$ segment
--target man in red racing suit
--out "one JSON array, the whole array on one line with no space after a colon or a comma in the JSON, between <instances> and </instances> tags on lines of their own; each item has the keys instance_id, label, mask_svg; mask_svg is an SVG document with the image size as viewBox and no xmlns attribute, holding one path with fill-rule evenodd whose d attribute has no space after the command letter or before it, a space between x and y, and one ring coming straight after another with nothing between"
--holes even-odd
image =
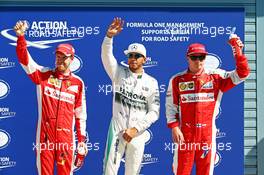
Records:
<instances>
[{"instance_id":1,"label":"man in red racing suit","mask_svg":"<svg viewBox=\"0 0 264 175\"><path fill-rule=\"evenodd\" d=\"M78 142L78 147L84 147L87 155L87 148L85 143L86 135L86 112L85 89L83 81L77 76L70 72L69 66L74 58L74 48L69 44L60 44L56 50L56 70L40 66L34 62L27 49L27 44L24 35L24 33L27 27L25 22L19 21L14 28L15 31L18 37L16 50L19 62L32 81L37 85L38 113L38 123L36 136L37 166L39 175L52 175L54 172L54 162L56 163L58 175L69 175L73 173L74 152L75 150L74 125L76 129Z\"/></svg>"},{"instance_id":2,"label":"man in red racing suit","mask_svg":"<svg viewBox=\"0 0 264 175\"><path fill-rule=\"evenodd\" d=\"M170 79L166 99L166 108L167 126L172 129L172 137L177 147L174 153L173 171L175 175L190 175L191 173L194 161L196 164L196 175L213 175L214 162L216 151L216 132L215 119L220 103L223 92L225 92L240 83L244 81L249 74L249 69L247 60L242 51L243 45L240 39L236 35L228 41L232 48L236 63L236 70L228 72L220 69L210 70L204 69L204 63L207 53L204 44L196 43L190 45L187 52L187 59L189 66L188 70L177 74Z\"/></svg>"}]
</instances>

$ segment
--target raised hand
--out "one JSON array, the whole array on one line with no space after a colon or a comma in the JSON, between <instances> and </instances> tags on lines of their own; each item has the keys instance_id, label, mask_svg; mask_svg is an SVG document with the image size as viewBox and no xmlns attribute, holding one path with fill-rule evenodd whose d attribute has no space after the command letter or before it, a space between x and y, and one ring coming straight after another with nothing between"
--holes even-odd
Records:
<instances>
[{"instance_id":1,"label":"raised hand","mask_svg":"<svg viewBox=\"0 0 264 175\"><path fill-rule=\"evenodd\" d=\"M27 21L18 21L14 27L14 30L17 36L21 36L24 35L25 32L28 28L29 27Z\"/></svg>"},{"instance_id":2,"label":"raised hand","mask_svg":"<svg viewBox=\"0 0 264 175\"><path fill-rule=\"evenodd\" d=\"M122 18L117 17L115 18L114 18L113 22L112 22L107 31L107 37L111 38L118 34L123 30L124 20L120 19Z\"/></svg>"},{"instance_id":3,"label":"raised hand","mask_svg":"<svg viewBox=\"0 0 264 175\"><path fill-rule=\"evenodd\" d=\"M231 34L228 42L231 46L232 48L233 54L235 57L238 56L242 55L244 53L242 53L244 45L242 41L240 39L236 34Z\"/></svg>"}]
</instances>

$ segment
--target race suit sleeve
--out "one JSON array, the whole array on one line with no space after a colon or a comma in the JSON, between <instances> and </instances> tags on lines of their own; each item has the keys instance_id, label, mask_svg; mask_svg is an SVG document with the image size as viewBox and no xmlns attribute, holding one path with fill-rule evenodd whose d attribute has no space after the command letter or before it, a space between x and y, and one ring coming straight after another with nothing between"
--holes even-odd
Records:
<instances>
[{"instance_id":1,"label":"race suit sleeve","mask_svg":"<svg viewBox=\"0 0 264 175\"><path fill-rule=\"evenodd\" d=\"M44 73L50 70L50 69L45 67L39 66L32 58L27 49L27 44L24 36L18 36L16 51L18 59L21 65L32 81L36 84L40 84L42 76L42 75L46 74Z\"/></svg>"},{"instance_id":2,"label":"race suit sleeve","mask_svg":"<svg viewBox=\"0 0 264 175\"><path fill-rule=\"evenodd\" d=\"M87 117L86 104L85 91L85 87L83 81L81 81L82 83L80 87L79 88L79 92L78 96L76 100L75 107L75 127L76 129L78 142L84 142L86 139L86 121Z\"/></svg>"},{"instance_id":3,"label":"race suit sleeve","mask_svg":"<svg viewBox=\"0 0 264 175\"><path fill-rule=\"evenodd\" d=\"M152 86L153 86L151 95L148 97L147 101L147 105L148 111L146 115L143 120L140 120L135 126L135 127L138 131L139 132L143 131L150 127L154 122L158 120L159 116L160 108L160 100L159 89L158 82L155 80L151 80L153 81Z\"/></svg>"},{"instance_id":4,"label":"race suit sleeve","mask_svg":"<svg viewBox=\"0 0 264 175\"><path fill-rule=\"evenodd\" d=\"M106 36L102 44L101 52L101 56L103 64L104 67L108 75L112 81L113 81L117 71L118 71L118 64L115 57L114 58L113 51L113 38L109 38Z\"/></svg>"},{"instance_id":5,"label":"race suit sleeve","mask_svg":"<svg viewBox=\"0 0 264 175\"><path fill-rule=\"evenodd\" d=\"M232 71L228 72L222 70L220 74L219 72L221 78L218 80L220 80L219 85L219 89L223 92L225 92L235 86L244 81L248 76L250 72L250 70L247 59L245 55L240 55L235 57L236 65L236 69Z\"/></svg>"},{"instance_id":6,"label":"race suit sleeve","mask_svg":"<svg viewBox=\"0 0 264 175\"><path fill-rule=\"evenodd\" d=\"M169 85L166 94L166 102L165 107L166 105L166 111L167 125L169 128L173 128L177 126L179 126L179 102L178 93L178 89L176 86L175 78L171 78L169 82Z\"/></svg>"}]
</instances>

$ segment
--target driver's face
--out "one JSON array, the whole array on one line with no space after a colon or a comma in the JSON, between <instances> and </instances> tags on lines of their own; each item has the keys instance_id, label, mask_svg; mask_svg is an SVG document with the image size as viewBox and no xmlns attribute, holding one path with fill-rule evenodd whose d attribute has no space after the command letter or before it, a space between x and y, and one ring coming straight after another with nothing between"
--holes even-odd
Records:
<instances>
[{"instance_id":1,"label":"driver's face","mask_svg":"<svg viewBox=\"0 0 264 175\"><path fill-rule=\"evenodd\" d=\"M61 72L67 72L69 69L69 67L72 61L72 56L67 56L64 54L60 52L56 52L56 68Z\"/></svg>"}]
</instances>

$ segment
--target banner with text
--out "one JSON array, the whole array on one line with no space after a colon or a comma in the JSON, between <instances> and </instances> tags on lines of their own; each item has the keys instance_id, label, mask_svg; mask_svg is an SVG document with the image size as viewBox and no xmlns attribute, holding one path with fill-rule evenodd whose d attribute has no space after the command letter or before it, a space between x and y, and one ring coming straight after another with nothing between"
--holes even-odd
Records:
<instances>
[{"instance_id":1,"label":"banner with text","mask_svg":"<svg viewBox=\"0 0 264 175\"><path fill-rule=\"evenodd\" d=\"M27 76L18 62L15 47L17 38L12 28L18 20L26 20L29 25L26 35L29 51L35 61L40 65L53 68L55 61L55 48L59 43L69 42L75 47L76 55L71 69L84 80L86 87L86 95L88 112L87 129L89 136L88 148L89 152L83 167L75 170L75 174L87 174L98 175L102 174L104 153L108 129L112 114L112 84L104 69L101 60L101 45L107 29L114 17L121 17L125 22L123 31L114 38L114 54L120 64L127 67L127 59L124 53L130 43L137 42L144 44L147 50L147 60L144 66L145 71L157 79L159 84L161 99L160 119L147 130L145 151L142 163L141 175L157 175L172 174L172 163L175 146L171 139L171 131L167 128L165 113L165 95L169 80L175 74L187 69L186 51L189 44L196 42L204 43L209 51L206 61L206 67L232 70L236 67L231 48L227 43L229 36L234 30L243 41L244 31L244 9L211 9L173 8L169 9L145 8L106 9L81 9L77 10L62 9L50 11L27 9L29 10L5 11L0 11L0 41L1 45L0 62L0 174L6 175L23 174L37 174L35 153L37 117L37 106L36 87ZM217 155L215 161L215 175L230 174L243 174L244 161L243 146L243 85L241 84L226 93L222 100L216 121L217 127ZM119 174L124 174L124 158L120 166Z\"/></svg>"}]
</instances>

